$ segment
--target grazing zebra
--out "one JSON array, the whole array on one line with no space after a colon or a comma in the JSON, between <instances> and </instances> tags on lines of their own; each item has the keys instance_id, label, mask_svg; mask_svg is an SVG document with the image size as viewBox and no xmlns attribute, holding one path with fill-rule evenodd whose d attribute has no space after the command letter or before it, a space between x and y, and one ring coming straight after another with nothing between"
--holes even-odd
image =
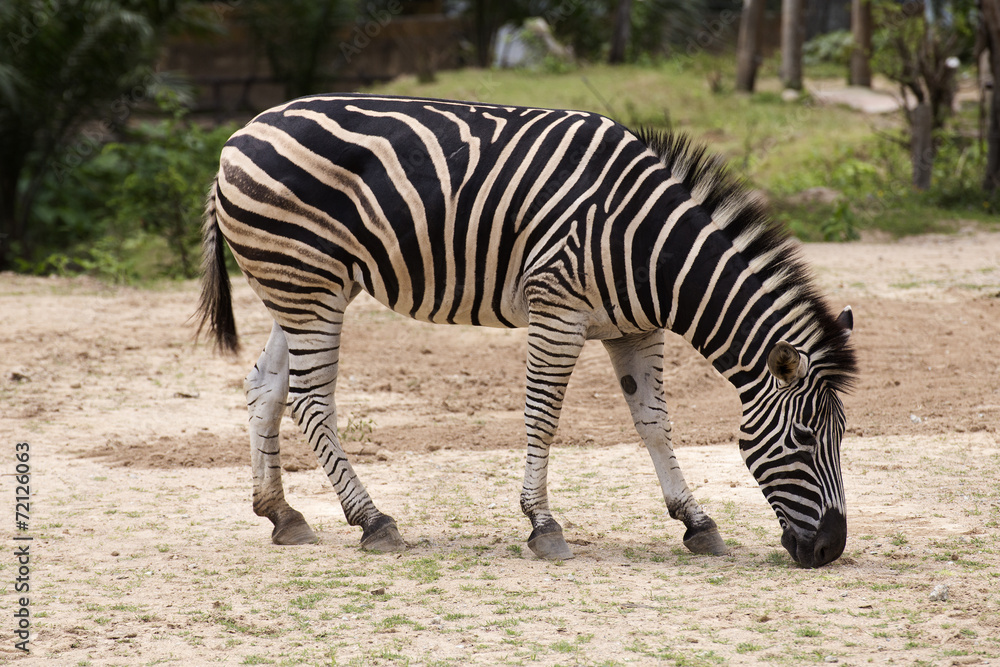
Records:
<instances>
[{"instance_id":1,"label":"grazing zebra","mask_svg":"<svg viewBox=\"0 0 1000 667\"><path fill-rule=\"evenodd\" d=\"M279 454L279 423L287 402L339 496L348 524L362 526L361 547L382 552L406 548L393 519L377 510L338 441L334 398L344 311L362 289L393 310L423 321L527 328L526 401L527 454L521 506L533 526L527 545L541 558L565 559L573 556L549 507L546 485L548 455L570 374L586 339L603 341L640 435L650 453L670 515L686 525L683 544L694 553L724 554L727 550L714 522L693 498L675 458L662 380L664 329L680 334L736 387L743 405L739 450L783 527L782 543L797 562L812 568L839 558L846 541L845 503L838 453L846 422L838 393L848 388L857 371L848 339L853 326L850 307L835 318L821 301L791 243L765 215L756 199L713 158L674 134L633 133L604 116L585 112L356 94L305 97L264 112L232 136L222 151L220 170L209 194L204 229L205 262L200 316L222 348L235 352L238 344L220 234L275 321L269 340L245 382L250 418L254 512L273 521L273 542L293 545L317 540L304 518L284 500Z\"/></svg>"}]
</instances>

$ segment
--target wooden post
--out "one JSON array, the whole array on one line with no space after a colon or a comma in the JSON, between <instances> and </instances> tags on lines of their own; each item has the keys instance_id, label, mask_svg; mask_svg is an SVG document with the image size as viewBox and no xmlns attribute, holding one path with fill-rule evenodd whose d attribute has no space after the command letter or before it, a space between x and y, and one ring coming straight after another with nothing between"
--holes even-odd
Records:
<instances>
[{"instance_id":1,"label":"wooden post","mask_svg":"<svg viewBox=\"0 0 1000 667\"><path fill-rule=\"evenodd\" d=\"M803 0L783 0L782 7L781 36L781 78L785 89L802 90L802 50L804 38L803 11Z\"/></svg>"},{"instance_id":2,"label":"wooden post","mask_svg":"<svg viewBox=\"0 0 1000 667\"><path fill-rule=\"evenodd\" d=\"M986 125L987 163L983 181L983 188L989 195L1000 191L1000 82L997 77L1000 73L1000 0L982 0L981 12L985 46L989 51L990 76L992 80L992 92ZM986 73L981 70L979 76L984 77ZM984 84L983 95L988 94ZM980 63L985 59L981 58Z\"/></svg>"},{"instance_id":3,"label":"wooden post","mask_svg":"<svg viewBox=\"0 0 1000 667\"><path fill-rule=\"evenodd\" d=\"M851 25L852 29L853 45L851 54L848 84L855 86L871 87L871 70L870 66L872 31L871 0L852 0Z\"/></svg>"},{"instance_id":4,"label":"wooden post","mask_svg":"<svg viewBox=\"0 0 1000 667\"><path fill-rule=\"evenodd\" d=\"M736 90L743 92L754 92L756 72L759 64L759 34L764 12L765 0L744 0L738 37L737 54Z\"/></svg>"}]
</instances>

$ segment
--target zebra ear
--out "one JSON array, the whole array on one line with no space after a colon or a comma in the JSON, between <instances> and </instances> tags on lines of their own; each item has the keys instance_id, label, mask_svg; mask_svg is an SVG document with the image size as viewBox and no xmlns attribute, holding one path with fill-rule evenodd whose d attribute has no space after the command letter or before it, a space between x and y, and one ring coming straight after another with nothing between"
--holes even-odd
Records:
<instances>
[{"instance_id":1,"label":"zebra ear","mask_svg":"<svg viewBox=\"0 0 1000 667\"><path fill-rule=\"evenodd\" d=\"M853 319L853 312L851 306L847 305L837 318L837 323L844 329L844 338L846 339L850 337L853 331L854 326Z\"/></svg>"},{"instance_id":2,"label":"zebra ear","mask_svg":"<svg viewBox=\"0 0 1000 667\"><path fill-rule=\"evenodd\" d=\"M779 341L770 352L767 359L768 368L782 386L786 386L801 378L805 377L808 369L808 363L806 357L799 352L795 347L785 341Z\"/></svg>"}]
</instances>

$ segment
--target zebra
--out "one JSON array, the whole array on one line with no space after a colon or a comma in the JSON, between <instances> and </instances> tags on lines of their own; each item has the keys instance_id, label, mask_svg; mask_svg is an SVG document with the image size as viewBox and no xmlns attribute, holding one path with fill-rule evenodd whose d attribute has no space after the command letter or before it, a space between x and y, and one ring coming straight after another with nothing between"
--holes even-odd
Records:
<instances>
[{"instance_id":1,"label":"zebra","mask_svg":"<svg viewBox=\"0 0 1000 667\"><path fill-rule=\"evenodd\" d=\"M274 544L298 544L318 541L304 517L285 500L281 478L279 423L287 404L338 495L348 524L362 528L361 548L377 552L406 549L394 519L378 510L337 440L335 397L344 309L363 290L392 310L426 322L527 328L525 420L527 446L521 508L532 524L527 546L540 558L561 560L574 557L547 500L547 462L568 381L586 339L603 341L638 433L652 460L669 514L684 524L683 543L692 553L722 555L729 551L715 523L692 496L672 449L672 427L664 396L663 353L666 329L683 337L736 388L743 406L738 448L783 529L781 543L799 565L814 568L836 560L845 548L847 526L839 447L846 427L841 395L857 377L850 306L834 317L821 297L794 241L766 213L762 201L714 155L681 134L629 129L602 115L586 112L368 94L329 94L301 98L263 112L229 138L205 208L200 322L225 352L239 350L222 239L274 320L268 342L244 383L249 412L254 513L272 521Z\"/></svg>"}]
</instances>

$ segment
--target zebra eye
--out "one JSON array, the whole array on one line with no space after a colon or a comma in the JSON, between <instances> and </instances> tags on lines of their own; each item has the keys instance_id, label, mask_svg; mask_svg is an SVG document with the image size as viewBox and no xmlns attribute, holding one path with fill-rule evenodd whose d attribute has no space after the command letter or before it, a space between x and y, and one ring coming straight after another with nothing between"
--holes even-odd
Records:
<instances>
[{"instance_id":1,"label":"zebra eye","mask_svg":"<svg viewBox=\"0 0 1000 667\"><path fill-rule=\"evenodd\" d=\"M791 439L795 446L799 449L811 452L815 450L817 443L813 429L796 424L792 427Z\"/></svg>"}]
</instances>

